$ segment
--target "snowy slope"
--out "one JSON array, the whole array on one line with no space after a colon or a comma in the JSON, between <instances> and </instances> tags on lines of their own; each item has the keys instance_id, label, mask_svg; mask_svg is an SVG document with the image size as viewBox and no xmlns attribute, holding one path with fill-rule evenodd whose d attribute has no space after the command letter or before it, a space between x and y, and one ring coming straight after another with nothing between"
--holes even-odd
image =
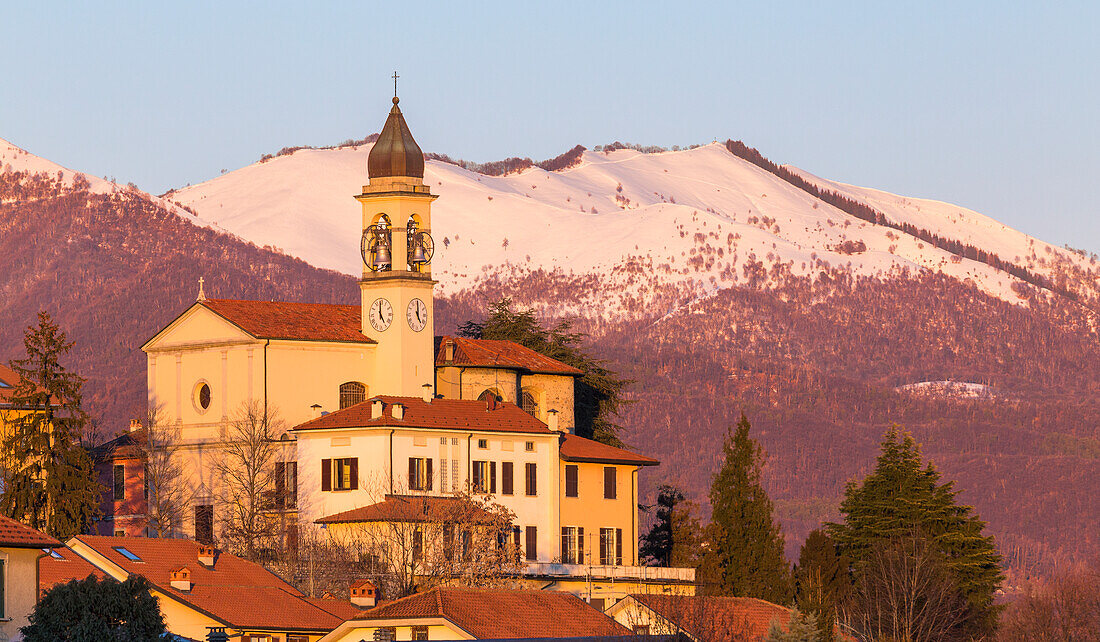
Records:
<instances>
[{"instance_id":1,"label":"snowy slope","mask_svg":"<svg viewBox=\"0 0 1100 642\"><path fill-rule=\"evenodd\" d=\"M432 267L444 294L466 288L491 275L516 274L541 268L574 275L596 274L613 289L603 303L613 313L617 299L628 294L645 298L654 281L678 286L699 295L746 281L744 265L754 258L767 270L784 263L793 274L816 274L823 266L848 267L857 275L884 276L903 270L933 269L977 284L981 289L1010 301L1020 301L1011 288L1015 278L979 262L962 259L909 236L855 219L713 144L691 150L650 154L627 150L585 153L579 166L555 173L535 168L502 177L484 176L443 162L429 161L424 179L440 197L433 207L433 235L438 249ZM200 222L222 228L261 245L275 246L314 265L355 275L360 273L359 241L362 209L353 197L367 180L365 168L370 145L329 150L305 150L252 165L170 194L168 198L192 208ZM955 206L832 183L803 175L872 205L899 221L910 221L943 235L994 251L1003 258L1028 257L1034 250L1074 263L1081 257L1038 241L976 213ZM845 241L862 242L866 250L848 254L837 249Z\"/></svg>"}]
</instances>

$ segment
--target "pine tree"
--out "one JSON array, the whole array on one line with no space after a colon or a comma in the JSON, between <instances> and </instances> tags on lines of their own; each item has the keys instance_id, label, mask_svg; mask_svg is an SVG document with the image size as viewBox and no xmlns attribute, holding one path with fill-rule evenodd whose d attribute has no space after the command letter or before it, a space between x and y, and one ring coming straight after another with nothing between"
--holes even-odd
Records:
<instances>
[{"instance_id":1,"label":"pine tree","mask_svg":"<svg viewBox=\"0 0 1100 642\"><path fill-rule=\"evenodd\" d=\"M759 444L749 437L750 423L743 414L734 432L728 433L724 445L725 461L713 480L710 492L712 522L707 528L708 551L703 563L703 576L709 591L721 595L754 597L780 604L790 603L793 594L790 567L784 556L784 540L779 525L773 521L773 504L760 484L760 469L764 455Z\"/></svg>"},{"instance_id":2,"label":"pine tree","mask_svg":"<svg viewBox=\"0 0 1100 642\"><path fill-rule=\"evenodd\" d=\"M794 573L796 602L803 612L813 614L818 623L822 641L831 642L834 638L838 604L846 598L852 589L848 560L840 555L834 542L821 529L815 529L808 536L801 549L798 563Z\"/></svg>"},{"instance_id":3,"label":"pine tree","mask_svg":"<svg viewBox=\"0 0 1100 642\"><path fill-rule=\"evenodd\" d=\"M574 413L577 434L612 446L623 447L619 434L622 428L612 420L626 401L623 397L624 390L633 381L620 378L616 373L604 367L603 361L592 357L580 347L585 334L573 331L571 321L563 320L549 329L543 327L532 310L512 311L512 299L504 298L490 305L488 317L482 322L468 321L459 327L458 334L470 338L512 341L539 353L579 369L584 373L576 381L574 389Z\"/></svg>"},{"instance_id":4,"label":"pine tree","mask_svg":"<svg viewBox=\"0 0 1100 642\"><path fill-rule=\"evenodd\" d=\"M973 507L957 504L954 482L941 482L941 476L932 463L923 466L919 446L909 434L892 427L885 435L875 470L860 483L849 482L840 509L845 522L826 524L827 531L845 555L852 559L856 573L877 544L917 537L926 539L943 558L969 608L968 625L975 633L990 632L994 629L998 608L993 605L994 594L1003 579L1000 556L996 551L992 537L983 534L985 524L973 511Z\"/></svg>"},{"instance_id":5,"label":"pine tree","mask_svg":"<svg viewBox=\"0 0 1100 642\"><path fill-rule=\"evenodd\" d=\"M826 639L820 636L818 621L814 614L801 612L798 608L792 608L789 621L785 629L775 622L771 624L763 642L818 642Z\"/></svg>"},{"instance_id":6,"label":"pine tree","mask_svg":"<svg viewBox=\"0 0 1100 642\"><path fill-rule=\"evenodd\" d=\"M701 528L695 503L685 499L681 490L675 486L664 484L659 489L657 500L656 519L649 532L643 535L639 552L644 557L651 559L659 566L688 567L695 567L698 563L701 545Z\"/></svg>"},{"instance_id":7,"label":"pine tree","mask_svg":"<svg viewBox=\"0 0 1100 642\"><path fill-rule=\"evenodd\" d=\"M13 388L10 400L12 408L7 417L8 432L2 443L3 476L4 492L0 499L0 512L62 540L87 531L99 514L99 503L103 489L95 480L91 459L81 442L88 417L81 407L82 378L65 370L59 361L73 346L47 312L39 312L37 327L28 327L25 332L26 358L11 361L10 367L21 377Z\"/></svg>"}]
</instances>

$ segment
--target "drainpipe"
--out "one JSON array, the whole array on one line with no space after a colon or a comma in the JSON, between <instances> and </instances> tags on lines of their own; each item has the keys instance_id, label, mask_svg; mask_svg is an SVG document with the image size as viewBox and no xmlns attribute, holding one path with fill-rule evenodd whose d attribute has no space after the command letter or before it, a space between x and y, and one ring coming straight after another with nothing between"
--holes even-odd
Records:
<instances>
[{"instance_id":1,"label":"drainpipe","mask_svg":"<svg viewBox=\"0 0 1100 642\"><path fill-rule=\"evenodd\" d=\"M393 463L393 441L394 429L391 429L389 435L389 494L393 495L393 482L394 478Z\"/></svg>"},{"instance_id":2,"label":"drainpipe","mask_svg":"<svg viewBox=\"0 0 1100 642\"><path fill-rule=\"evenodd\" d=\"M472 480L472 453L471 449L472 437L472 433L468 434L467 451L467 492L468 494L472 493L471 478Z\"/></svg>"},{"instance_id":3,"label":"drainpipe","mask_svg":"<svg viewBox=\"0 0 1100 642\"><path fill-rule=\"evenodd\" d=\"M263 367L264 371L263 380L264 402L263 401L264 417L267 417L268 407L268 388L267 384L268 376L268 372L267 349L270 343L270 339L265 340L263 355Z\"/></svg>"}]
</instances>

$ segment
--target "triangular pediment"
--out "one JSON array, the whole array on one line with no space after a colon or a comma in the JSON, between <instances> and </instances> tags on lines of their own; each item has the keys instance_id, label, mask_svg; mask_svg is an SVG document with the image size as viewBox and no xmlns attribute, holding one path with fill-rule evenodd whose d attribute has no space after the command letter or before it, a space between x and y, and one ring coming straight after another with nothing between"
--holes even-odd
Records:
<instances>
[{"instance_id":1,"label":"triangular pediment","mask_svg":"<svg viewBox=\"0 0 1100 642\"><path fill-rule=\"evenodd\" d=\"M221 344L245 341L257 341L257 338L200 303L196 302L143 345L142 349L147 352L175 347L187 347L205 344Z\"/></svg>"}]
</instances>

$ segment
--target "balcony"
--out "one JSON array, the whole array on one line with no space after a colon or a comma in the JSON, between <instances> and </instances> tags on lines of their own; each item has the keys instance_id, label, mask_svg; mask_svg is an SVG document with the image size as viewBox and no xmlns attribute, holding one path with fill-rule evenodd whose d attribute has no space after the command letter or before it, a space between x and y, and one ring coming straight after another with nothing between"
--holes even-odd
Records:
<instances>
[{"instance_id":1,"label":"balcony","mask_svg":"<svg viewBox=\"0 0 1100 642\"><path fill-rule=\"evenodd\" d=\"M646 566L626 566L604 565L569 564L542 562L525 562L524 576L582 578L661 582L695 583L695 569Z\"/></svg>"}]
</instances>

